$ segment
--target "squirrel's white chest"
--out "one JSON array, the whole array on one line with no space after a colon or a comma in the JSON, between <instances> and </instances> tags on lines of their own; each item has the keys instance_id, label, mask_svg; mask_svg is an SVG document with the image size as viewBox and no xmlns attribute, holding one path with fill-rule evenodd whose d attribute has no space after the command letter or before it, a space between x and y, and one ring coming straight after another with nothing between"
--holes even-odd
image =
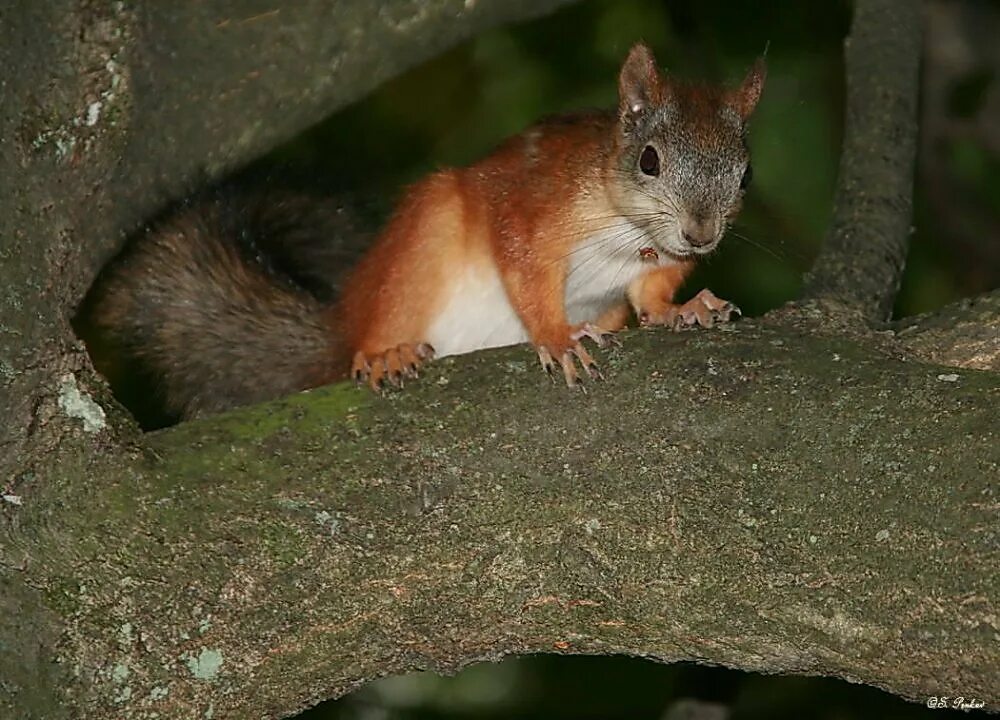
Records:
<instances>
[{"instance_id":1,"label":"squirrel's white chest","mask_svg":"<svg viewBox=\"0 0 1000 720\"><path fill-rule=\"evenodd\" d=\"M442 308L427 331L426 339L434 348L438 356L454 355L492 347L500 347L529 341L528 333L508 297L496 265L479 262L462 268L448 290ZM652 268L651 263L639 254L644 241L638 228L630 224L593 234L581 240L567 260L564 303L568 321L572 324L596 320L604 311L625 300L626 287L641 274Z\"/></svg>"},{"instance_id":2,"label":"squirrel's white chest","mask_svg":"<svg viewBox=\"0 0 1000 720\"><path fill-rule=\"evenodd\" d=\"M626 288L638 277L655 266L658 261L643 258L640 251L646 244L646 236L642 229L627 221L622 220L613 227L594 234L582 240L569 258L567 270L565 303L569 322L573 324L597 319L605 311L624 300Z\"/></svg>"},{"instance_id":3,"label":"squirrel's white chest","mask_svg":"<svg viewBox=\"0 0 1000 720\"><path fill-rule=\"evenodd\" d=\"M442 309L437 315L428 330L426 339L439 357L465 353L492 347L500 347L525 342L530 338L509 300L496 267L494 263L478 263L467 265L461 269L450 287Z\"/></svg>"}]
</instances>

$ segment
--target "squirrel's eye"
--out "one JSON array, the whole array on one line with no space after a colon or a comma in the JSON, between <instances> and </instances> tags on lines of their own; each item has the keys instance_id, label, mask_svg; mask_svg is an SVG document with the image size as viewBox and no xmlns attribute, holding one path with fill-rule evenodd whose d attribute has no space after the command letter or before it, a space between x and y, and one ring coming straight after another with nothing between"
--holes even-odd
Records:
<instances>
[{"instance_id":1,"label":"squirrel's eye","mask_svg":"<svg viewBox=\"0 0 1000 720\"><path fill-rule=\"evenodd\" d=\"M647 175L656 176L660 175L660 165L658 153L654 147L647 145L642 152L639 161L639 165L642 172Z\"/></svg>"},{"instance_id":2,"label":"squirrel's eye","mask_svg":"<svg viewBox=\"0 0 1000 720\"><path fill-rule=\"evenodd\" d=\"M752 166L748 163L743 174L741 179L740 186L741 190L745 190L751 182L753 177L753 173Z\"/></svg>"}]
</instances>

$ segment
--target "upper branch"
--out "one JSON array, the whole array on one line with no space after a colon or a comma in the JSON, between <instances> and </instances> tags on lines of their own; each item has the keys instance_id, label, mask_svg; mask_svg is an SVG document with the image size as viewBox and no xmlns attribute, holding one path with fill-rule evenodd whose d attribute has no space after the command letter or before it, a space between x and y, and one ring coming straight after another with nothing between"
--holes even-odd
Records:
<instances>
[{"instance_id":1,"label":"upper branch","mask_svg":"<svg viewBox=\"0 0 1000 720\"><path fill-rule=\"evenodd\" d=\"M874 324L888 319L902 274L911 227L913 178L917 132L918 75L921 32L920 3L909 0L857 0L851 35L845 49L847 100L845 133L833 219L823 248L806 281L805 298L831 298Z\"/></svg>"}]
</instances>

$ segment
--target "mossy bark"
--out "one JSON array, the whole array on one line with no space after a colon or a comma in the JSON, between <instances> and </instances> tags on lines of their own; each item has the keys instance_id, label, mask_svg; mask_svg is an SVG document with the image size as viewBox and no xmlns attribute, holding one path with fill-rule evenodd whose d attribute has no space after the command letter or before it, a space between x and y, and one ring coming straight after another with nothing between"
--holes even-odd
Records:
<instances>
[{"instance_id":1,"label":"mossy bark","mask_svg":"<svg viewBox=\"0 0 1000 720\"><path fill-rule=\"evenodd\" d=\"M437 363L422 380L384 400L349 386L332 387L152 434L129 462L100 454L56 465L18 511L7 562L24 563L16 582L31 588L39 605L28 614L63 625L55 649L68 676L51 690L86 717L278 717L384 674L419 669L452 672L471 662L525 652L625 653L669 661L688 659L762 671L825 674L873 684L911 698L956 693L1000 704L1000 649L995 641L1000 559L996 496L1000 459L995 410L1000 394L997 374L896 360L853 340L825 337L784 324L751 321L709 332L636 331L603 357L608 379L582 394L549 382L522 347ZM12 649L34 641L35 628L28 625L5 638Z\"/></svg>"}]
</instances>

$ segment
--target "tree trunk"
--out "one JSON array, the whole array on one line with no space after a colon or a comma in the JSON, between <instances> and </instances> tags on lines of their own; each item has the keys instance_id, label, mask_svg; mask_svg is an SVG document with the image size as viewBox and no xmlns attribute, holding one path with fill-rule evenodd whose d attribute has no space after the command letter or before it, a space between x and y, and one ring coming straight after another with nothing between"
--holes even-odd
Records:
<instances>
[{"instance_id":1,"label":"tree trunk","mask_svg":"<svg viewBox=\"0 0 1000 720\"><path fill-rule=\"evenodd\" d=\"M548 385L523 347L442 360L403 394L388 401L339 385L143 436L117 405L69 329L68 316L121 236L165 200L252 157L411 64L486 26L543 12L560 1L300 2L294 8L217 1L183 4L24 3L0 12L0 64L19 69L6 79L2 166L0 367L4 493L0 517L0 717L279 718L384 674L423 668L449 672L471 662L525 652L626 653L668 661L688 659L762 671L835 675L913 697L960 694L1000 708L997 400L1000 363L1000 294L893 327L880 326L904 250L914 147L918 17L908 0L859 0L848 60L850 108L883 102L875 117L850 114L837 217L803 303L711 332L632 331L602 357L608 380L583 395ZM860 162L875 137L890 166ZM881 49L877 65L861 62L873 44Z\"/></svg>"}]
</instances>

